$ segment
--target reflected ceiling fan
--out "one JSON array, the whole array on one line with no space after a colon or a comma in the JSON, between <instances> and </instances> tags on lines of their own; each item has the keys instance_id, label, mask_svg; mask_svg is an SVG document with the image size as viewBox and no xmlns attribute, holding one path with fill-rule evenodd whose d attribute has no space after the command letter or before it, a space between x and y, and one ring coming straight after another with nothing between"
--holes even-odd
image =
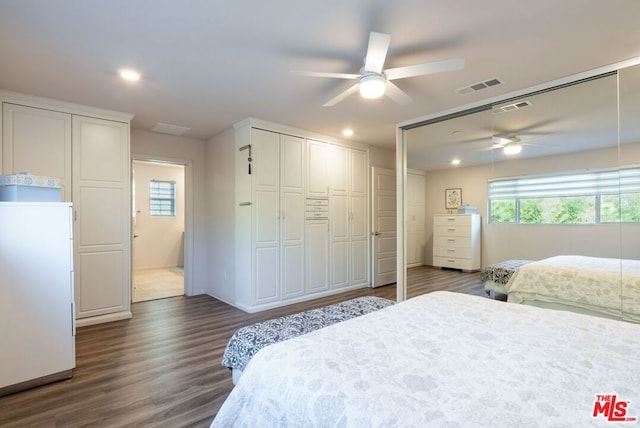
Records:
<instances>
[{"instance_id":1,"label":"reflected ceiling fan","mask_svg":"<svg viewBox=\"0 0 640 428\"><path fill-rule=\"evenodd\" d=\"M522 150L523 142L522 144L521 139L514 135L510 136L492 136L491 138L492 146L489 148L492 150L497 150L501 149L505 155L514 155L520 153Z\"/></svg>"},{"instance_id":2,"label":"reflected ceiling fan","mask_svg":"<svg viewBox=\"0 0 640 428\"><path fill-rule=\"evenodd\" d=\"M358 90L363 98L374 99L385 95L400 105L405 105L411 101L410 97L391 81L404 78L433 74L441 72L457 70L464 68L464 59L455 59L425 63L383 70L384 63L386 58L390 42L390 35L371 31L367 51L363 66L358 74L297 71L292 72L313 77L341 78L340 79L358 80L358 82L325 103L324 107L334 106Z\"/></svg>"}]
</instances>

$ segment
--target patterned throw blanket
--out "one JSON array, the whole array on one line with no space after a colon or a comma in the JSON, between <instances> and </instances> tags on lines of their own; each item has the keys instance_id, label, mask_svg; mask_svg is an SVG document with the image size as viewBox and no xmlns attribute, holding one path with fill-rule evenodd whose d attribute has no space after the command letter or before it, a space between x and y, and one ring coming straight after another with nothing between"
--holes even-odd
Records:
<instances>
[{"instance_id":1,"label":"patterned throw blanket","mask_svg":"<svg viewBox=\"0 0 640 428\"><path fill-rule=\"evenodd\" d=\"M253 355L265 346L298 336L345 320L369 313L394 304L391 300L373 296L366 296L311 310L265 321L241 328L235 332L228 343L222 359L222 366L232 369L244 370Z\"/></svg>"},{"instance_id":2,"label":"patterned throw blanket","mask_svg":"<svg viewBox=\"0 0 640 428\"><path fill-rule=\"evenodd\" d=\"M533 262L533 260L511 260L491 265L485 268L481 273L481 281L485 281L490 280L500 284L506 285L509 281L512 275L523 265Z\"/></svg>"}]
</instances>

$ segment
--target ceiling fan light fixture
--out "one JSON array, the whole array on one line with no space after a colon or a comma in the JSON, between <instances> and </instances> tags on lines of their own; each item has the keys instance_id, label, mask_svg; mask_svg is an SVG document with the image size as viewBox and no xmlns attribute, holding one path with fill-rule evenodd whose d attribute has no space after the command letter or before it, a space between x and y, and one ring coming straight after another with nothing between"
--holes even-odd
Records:
<instances>
[{"instance_id":1,"label":"ceiling fan light fixture","mask_svg":"<svg viewBox=\"0 0 640 428\"><path fill-rule=\"evenodd\" d=\"M374 99L379 98L384 95L386 83L385 78L381 75L373 74L363 76L360 80L359 88L360 94L363 98L368 99Z\"/></svg>"},{"instance_id":2,"label":"ceiling fan light fixture","mask_svg":"<svg viewBox=\"0 0 640 428\"><path fill-rule=\"evenodd\" d=\"M512 143L505 145L503 149L503 153L506 155L514 155L520 153L522 149L522 145L518 143Z\"/></svg>"}]
</instances>

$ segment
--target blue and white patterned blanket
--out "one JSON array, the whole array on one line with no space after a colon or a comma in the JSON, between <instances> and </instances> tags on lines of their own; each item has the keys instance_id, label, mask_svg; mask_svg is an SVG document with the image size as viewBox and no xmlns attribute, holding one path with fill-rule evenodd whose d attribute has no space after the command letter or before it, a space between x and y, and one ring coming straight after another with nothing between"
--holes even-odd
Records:
<instances>
[{"instance_id":1,"label":"blue and white patterned blanket","mask_svg":"<svg viewBox=\"0 0 640 428\"><path fill-rule=\"evenodd\" d=\"M288 339L349 319L375 311L394 304L391 300L373 296L365 296L323 307L265 321L241 328L235 332L228 343L222 358L222 366L232 369L243 370L255 353L266 346Z\"/></svg>"}]
</instances>

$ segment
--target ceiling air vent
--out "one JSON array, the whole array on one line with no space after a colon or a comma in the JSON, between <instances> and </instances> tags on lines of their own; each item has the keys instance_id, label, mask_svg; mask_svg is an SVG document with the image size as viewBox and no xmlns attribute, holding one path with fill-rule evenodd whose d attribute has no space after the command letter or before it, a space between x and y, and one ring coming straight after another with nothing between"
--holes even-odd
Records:
<instances>
[{"instance_id":1,"label":"ceiling air vent","mask_svg":"<svg viewBox=\"0 0 640 428\"><path fill-rule=\"evenodd\" d=\"M191 129L189 128L163 123L158 123L150 130L154 132L168 134L178 136L182 135Z\"/></svg>"},{"instance_id":2,"label":"ceiling air vent","mask_svg":"<svg viewBox=\"0 0 640 428\"><path fill-rule=\"evenodd\" d=\"M498 85L504 83L498 78L493 78L488 80L481 82L476 83L463 87L457 89L454 91L460 95L464 95Z\"/></svg>"},{"instance_id":3,"label":"ceiling air vent","mask_svg":"<svg viewBox=\"0 0 640 428\"><path fill-rule=\"evenodd\" d=\"M531 106L533 104L529 101L518 101L518 102L502 106L494 107L492 111L494 112L492 113L499 113L508 112L521 109L527 107Z\"/></svg>"}]
</instances>

